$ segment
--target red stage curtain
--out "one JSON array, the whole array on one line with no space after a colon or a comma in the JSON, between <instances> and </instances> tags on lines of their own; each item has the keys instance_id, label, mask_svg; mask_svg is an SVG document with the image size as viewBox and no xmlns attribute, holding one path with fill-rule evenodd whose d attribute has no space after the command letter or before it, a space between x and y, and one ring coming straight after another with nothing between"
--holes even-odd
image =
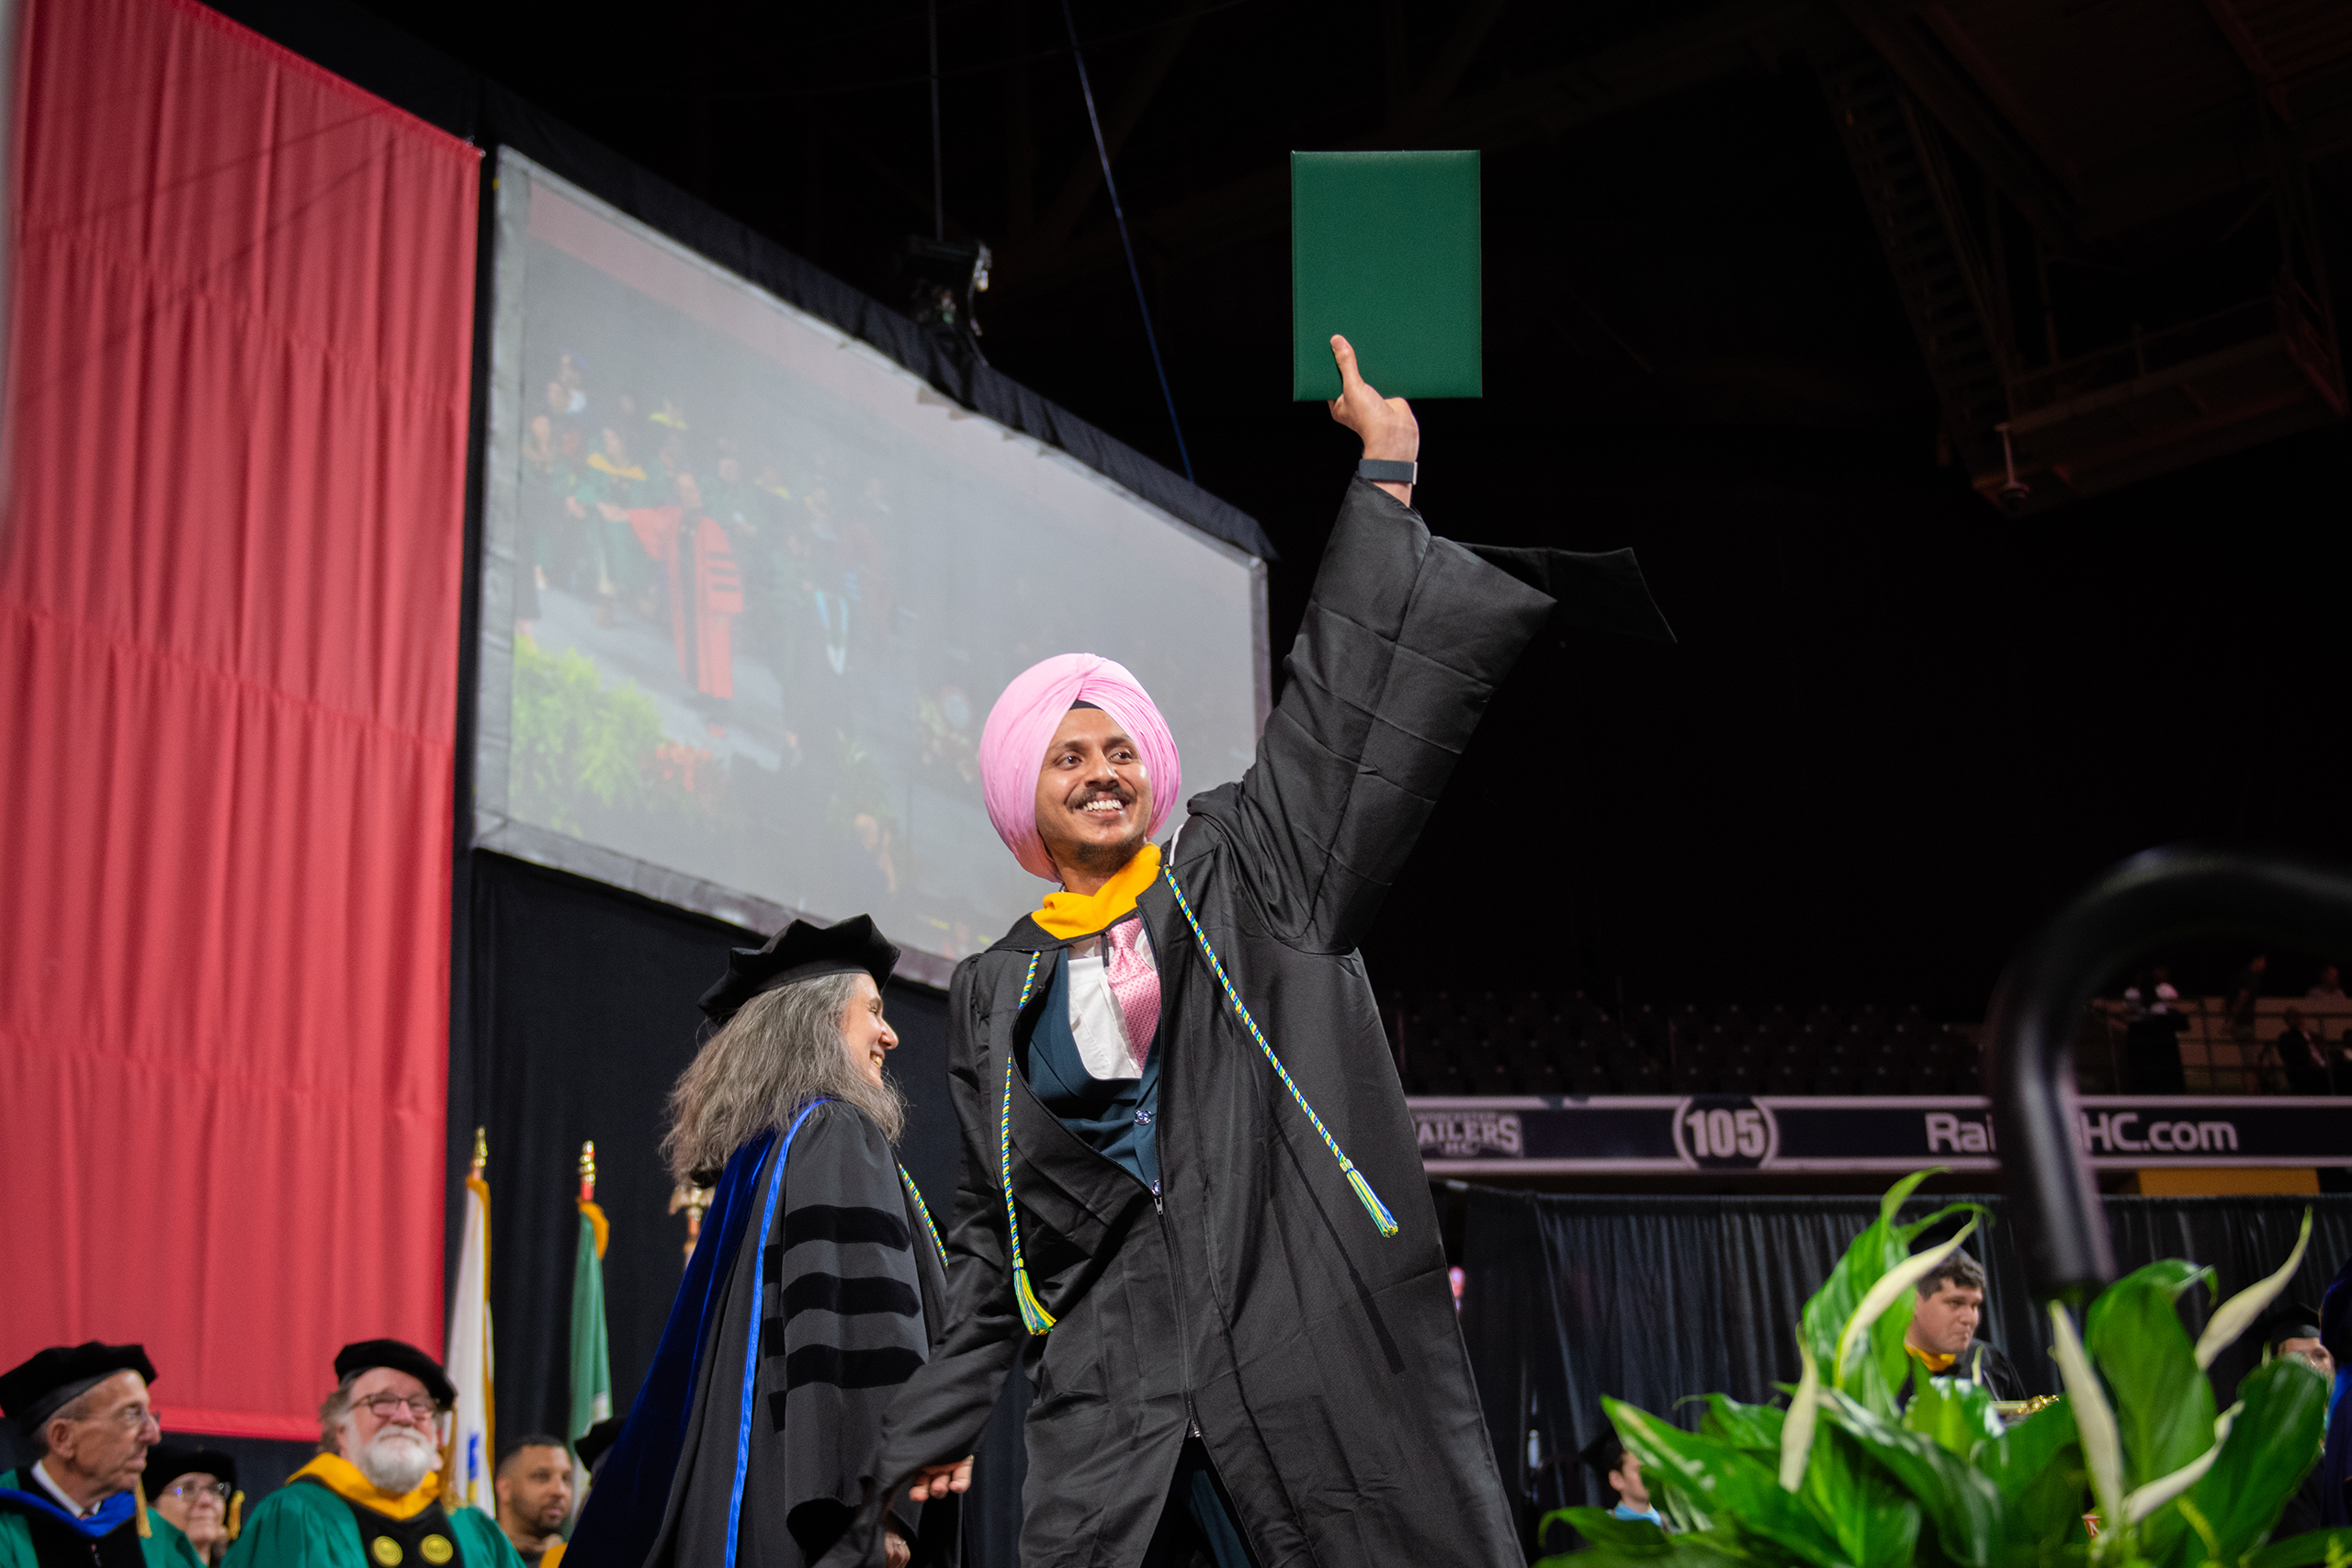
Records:
<instances>
[{"instance_id":1,"label":"red stage curtain","mask_svg":"<svg viewBox=\"0 0 2352 1568\"><path fill-rule=\"evenodd\" d=\"M479 168L476 152L187 0L33 0L22 7L13 428L17 493L0 547L0 1366L55 1341L141 1340L151 1350L166 1426L249 1437L311 1434L336 1346L377 1334L441 1346L450 848L469 371Z\"/></svg>"}]
</instances>

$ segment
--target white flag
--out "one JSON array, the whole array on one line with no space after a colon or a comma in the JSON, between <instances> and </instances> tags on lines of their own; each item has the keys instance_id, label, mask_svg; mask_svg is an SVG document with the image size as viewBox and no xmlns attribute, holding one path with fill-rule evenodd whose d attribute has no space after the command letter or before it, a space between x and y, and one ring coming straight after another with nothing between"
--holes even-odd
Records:
<instances>
[{"instance_id":1,"label":"white flag","mask_svg":"<svg viewBox=\"0 0 2352 1568\"><path fill-rule=\"evenodd\" d=\"M494 1371L490 1306L488 1299L489 1189L481 1175L481 1153L479 1143L474 1168L468 1179L456 1288L447 1344L446 1371L457 1391L444 1466L441 1492L446 1506L469 1505L494 1514L492 1478L492 1379Z\"/></svg>"}]
</instances>

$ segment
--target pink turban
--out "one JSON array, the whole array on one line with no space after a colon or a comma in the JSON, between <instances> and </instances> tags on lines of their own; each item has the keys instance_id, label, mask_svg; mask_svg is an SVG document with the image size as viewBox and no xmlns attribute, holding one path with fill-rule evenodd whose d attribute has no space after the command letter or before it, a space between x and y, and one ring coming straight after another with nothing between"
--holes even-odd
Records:
<instances>
[{"instance_id":1,"label":"pink turban","mask_svg":"<svg viewBox=\"0 0 2352 1568\"><path fill-rule=\"evenodd\" d=\"M994 705L984 726L978 748L985 806L997 832L1024 869L1047 881L1059 881L1035 828L1035 793L1046 753L1066 714L1081 700L1104 710L1135 743L1152 788L1152 815L1147 833L1155 838L1182 796L1181 760L1171 732L1148 694L1122 664L1092 654L1071 653L1046 659L1015 677Z\"/></svg>"}]
</instances>

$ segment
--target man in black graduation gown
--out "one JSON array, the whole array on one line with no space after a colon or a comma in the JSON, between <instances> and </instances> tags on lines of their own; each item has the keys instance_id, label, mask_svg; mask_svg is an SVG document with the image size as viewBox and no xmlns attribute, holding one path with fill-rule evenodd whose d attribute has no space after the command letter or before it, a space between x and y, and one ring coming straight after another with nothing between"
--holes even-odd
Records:
<instances>
[{"instance_id":1,"label":"man in black graduation gown","mask_svg":"<svg viewBox=\"0 0 2352 1568\"><path fill-rule=\"evenodd\" d=\"M2018 1372L1996 1346L1975 1337L1983 1314L1987 1280L1981 1264L1963 1249L1948 1256L1934 1272L1917 1281L1912 1314L1905 1331L1905 1351L1928 1373L1976 1382L2000 1402L2020 1402L2029 1396ZM1916 1390L1909 1383L1898 1393L1898 1403L1907 1405Z\"/></svg>"},{"instance_id":2,"label":"man in black graduation gown","mask_svg":"<svg viewBox=\"0 0 2352 1568\"><path fill-rule=\"evenodd\" d=\"M1493 692L1556 604L1586 624L1668 637L1628 552L1597 558L1467 547L1431 536L1410 504L1419 430L1402 401L1378 396L1335 338L1345 389L1331 412L1364 443L1288 664L1289 681L1244 779L1190 799L1190 819L1164 852L1148 838L1180 792L1165 725L1125 669L1090 655L1062 656L1019 677L991 716L981 755L991 819L1025 866L1065 886L952 980L949 1075L965 1143L950 1259L953 1326L891 1409L876 1477L877 1497L952 1489L1016 1359L1033 1381L1021 1561L1029 1568L1211 1560L1218 1566L1515 1564L1521 1551L1474 1389L1414 1130L1357 948ZM827 1565L880 1559L864 1529L837 1548Z\"/></svg>"},{"instance_id":3,"label":"man in black graduation gown","mask_svg":"<svg viewBox=\"0 0 2352 1568\"><path fill-rule=\"evenodd\" d=\"M138 1486L151 1450L162 1437L147 1392L156 1374L140 1345L90 1343L45 1348L0 1376L0 1413L14 1420L34 1456L23 1468L0 1472L0 1568L202 1568L201 1561L180 1530L145 1507Z\"/></svg>"},{"instance_id":4,"label":"man in black graduation gown","mask_svg":"<svg viewBox=\"0 0 2352 1568\"><path fill-rule=\"evenodd\" d=\"M679 1178L718 1189L651 1370L612 1450L601 1461L563 1568L804 1568L837 1541L855 1515L889 1397L924 1361L944 1313L944 1280L940 1237L890 1146L903 1128L903 1100L883 1074L884 1055L897 1044L881 1003L898 953L863 915L824 929L798 920L759 951L739 950L701 1006L718 1027L678 1082L666 1146ZM883 1542L891 1567L956 1562L956 1505L945 1499L923 1506L901 1500Z\"/></svg>"}]
</instances>

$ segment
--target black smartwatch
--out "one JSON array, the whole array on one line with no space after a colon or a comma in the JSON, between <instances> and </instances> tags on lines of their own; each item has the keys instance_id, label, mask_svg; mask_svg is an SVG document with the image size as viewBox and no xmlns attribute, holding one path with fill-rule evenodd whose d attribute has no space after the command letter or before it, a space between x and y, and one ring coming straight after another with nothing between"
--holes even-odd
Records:
<instances>
[{"instance_id":1,"label":"black smartwatch","mask_svg":"<svg viewBox=\"0 0 2352 1568\"><path fill-rule=\"evenodd\" d=\"M1370 482L1401 483L1408 486L1417 482L1418 461L1406 461L1363 458L1359 460L1356 470L1359 477Z\"/></svg>"}]
</instances>

